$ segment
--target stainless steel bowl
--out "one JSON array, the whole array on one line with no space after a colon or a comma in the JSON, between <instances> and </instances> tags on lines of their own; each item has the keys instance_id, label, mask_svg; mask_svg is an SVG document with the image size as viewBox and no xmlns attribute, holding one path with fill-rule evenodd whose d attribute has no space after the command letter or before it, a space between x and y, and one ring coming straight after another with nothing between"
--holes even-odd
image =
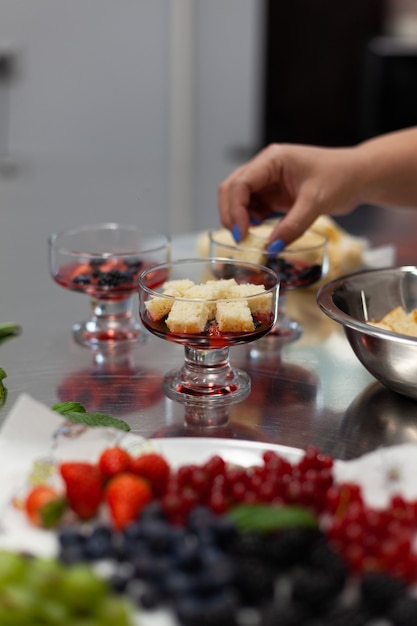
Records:
<instances>
[{"instance_id":1,"label":"stainless steel bowl","mask_svg":"<svg viewBox=\"0 0 417 626\"><path fill-rule=\"evenodd\" d=\"M359 360L372 375L391 390L412 398L417 399L417 339L377 328L365 322L374 320L378 321L399 304L408 312L417 307L417 266L405 266L392 268L362 271L339 278L324 285L317 294L317 303L325 314L343 326L347 338Z\"/></svg>"}]
</instances>

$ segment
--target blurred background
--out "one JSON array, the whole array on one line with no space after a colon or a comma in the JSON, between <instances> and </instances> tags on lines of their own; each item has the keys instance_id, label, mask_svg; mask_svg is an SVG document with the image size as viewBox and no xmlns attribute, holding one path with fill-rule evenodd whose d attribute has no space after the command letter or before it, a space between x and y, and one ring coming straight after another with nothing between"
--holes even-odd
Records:
<instances>
[{"instance_id":1,"label":"blurred background","mask_svg":"<svg viewBox=\"0 0 417 626\"><path fill-rule=\"evenodd\" d=\"M29 234L43 237L51 231L87 222L113 220L141 223L176 234L217 226L217 186L229 172L271 141L299 142L333 146L351 144L381 132L417 123L417 0L211 0L4 0L0 2L0 244L10 246L8 226L12 221Z\"/></svg>"}]
</instances>

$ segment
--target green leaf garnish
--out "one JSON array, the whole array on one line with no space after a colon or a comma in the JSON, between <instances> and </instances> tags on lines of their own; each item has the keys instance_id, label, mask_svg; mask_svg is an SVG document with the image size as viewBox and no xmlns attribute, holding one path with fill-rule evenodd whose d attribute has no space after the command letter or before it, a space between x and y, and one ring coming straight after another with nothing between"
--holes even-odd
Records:
<instances>
[{"instance_id":1,"label":"green leaf garnish","mask_svg":"<svg viewBox=\"0 0 417 626\"><path fill-rule=\"evenodd\" d=\"M0 366L0 407L3 405L6 399L7 395L7 389L2 382L4 378L8 377L7 376L6 372Z\"/></svg>"},{"instance_id":2,"label":"green leaf garnish","mask_svg":"<svg viewBox=\"0 0 417 626\"><path fill-rule=\"evenodd\" d=\"M271 532L270 531L296 527L312 527L317 526L317 520L313 514L306 509L299 506L277 506L265 504L255 504L251 505L240 505L230 511L229 515L234 521L240 530L245 531Z\"/></svg>"},{"instance_id":3,"label":"green leaf garnish","mask_svg":"<svg viewBox=\"0 0 417 626\"><path fill-rule=\"evenodd\" d=\"M78 402L64 402L53 405L52 410L60 413L65 414L69 412L86 413L86 409Z\"/></svg>"},{"instance_id":4,"label":"green leaf garnish","mask_svg":"<svg viewBox=\"0 0 417 626\"><path fill-rule=\"evenodd\" d=\"M60 521L67 507L67 503L65 498L57 498L52 500L43 506L39 511L41 517L42 523L43 528L52 528L56 526Z\"/></svg>"},{"instance_id":5,"label":"green leaf garnish","mask_svg":"<svg viewBox=\"0 0 417 626\"><path fill-rule=\"evenodd\" d=\"M74 423L83 424L92 427L111 427L130 432L131 428L125 421L100 412L96 412L88 413L84 407L79 402L64 402L53 405L52 409L62 415L68 420Z\"/></svg>"},{"instance_id":6,"label":"green leaf garnish","mask_svg":"<svg viewBox=\"0 0 417 626\"><path fill-rule=\"evenodd\" d=\"M19 334L21 331L21 327L17 323L7 322L5 323L0 323L0 338Z\"/></svg>"}]
</instances>

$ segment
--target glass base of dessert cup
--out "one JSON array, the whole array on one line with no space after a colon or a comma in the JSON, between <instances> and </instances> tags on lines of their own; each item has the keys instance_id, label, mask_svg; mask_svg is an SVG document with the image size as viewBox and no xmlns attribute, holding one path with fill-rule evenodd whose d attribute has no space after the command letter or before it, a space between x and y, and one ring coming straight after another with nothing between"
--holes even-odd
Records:
<instances>
[{"instance_id":1,"label":"glass base of dessert cup","mask_svg":"<svg viewBox=\"0 0 417 626\"><path fill-rule=\"evenodd\" d=\"M92 298L91 302L92 310L92 316L87 321L75 323L72 328L74 340L79 344L93 349L116 348L123 344L145 341L146 334L143 328L135 319L132 314L132 304L133 296L127 298L116 300L104 300Z\"/></svg>"},{"instance_id":2,"label":"glass base of dessert cup","mask_svg":"<svg viewBox=\"0 0 417 626\"><path fill-rule=\"evenodd\" d=\"M195 425L218 426L228 421L228 413L225 409L232 404L243 401L249 394L251 387L251 379L245 371L232 367L229 358L229 347L206 349L184 346L185 357L183 366L179 369L172 370L164 376L163 387L166 394L169 398L186 406L188 411L186 421Z\"/></svg>"}]
</instances>

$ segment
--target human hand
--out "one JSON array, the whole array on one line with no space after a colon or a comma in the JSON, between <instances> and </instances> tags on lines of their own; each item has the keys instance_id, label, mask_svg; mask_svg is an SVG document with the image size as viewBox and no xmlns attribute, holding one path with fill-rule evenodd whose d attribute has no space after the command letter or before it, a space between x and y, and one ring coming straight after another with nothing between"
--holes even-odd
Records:
<instances>
[{"instance_id":1,"label":"human hand","mask_svg":"<svg viewBox=\"0 0 417 626\"><path fill-rule=\"evenodd\" d=\"M336 149L286 144L272 144L259 153L251 160L236 170L220 184L218 197L220 218L223 226L231 230L234 237L237 242L244 238L251 223L256 224L278 212L286 214L273 230L269 238L269 250L275 254L301 235L315 220L321 214L344 214L352 210L359 202L360 176L360 167L355 148Z\"/></svg>"}]
</instances>

